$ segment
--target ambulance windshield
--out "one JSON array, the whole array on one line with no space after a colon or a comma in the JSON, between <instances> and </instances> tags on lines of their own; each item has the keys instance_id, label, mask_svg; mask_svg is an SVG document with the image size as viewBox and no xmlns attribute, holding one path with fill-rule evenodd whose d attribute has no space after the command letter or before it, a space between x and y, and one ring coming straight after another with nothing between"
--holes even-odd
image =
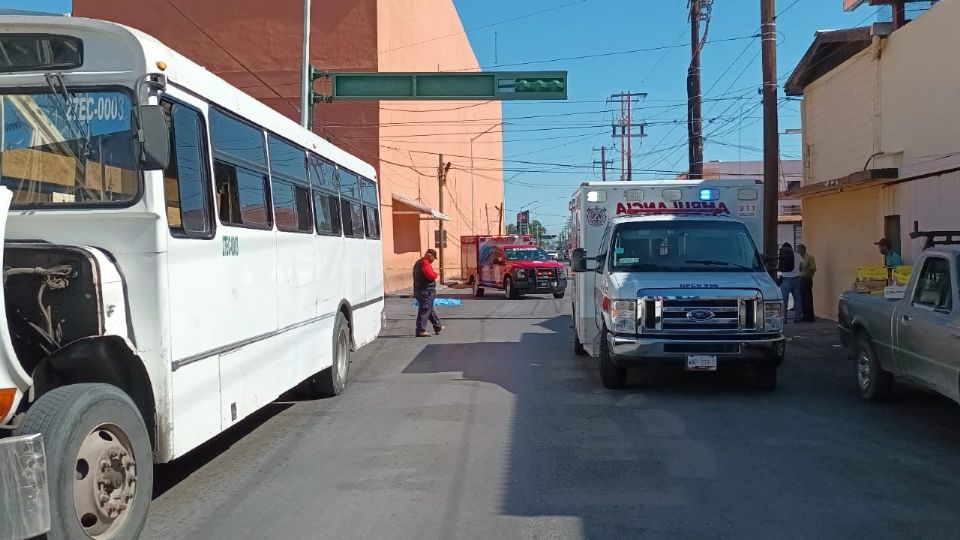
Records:
<instances>
[{"instance_id":1,"label":"ambulance windshield","mask_svg":"<svg viewBox=\"0 0 960 540\"><path fill-rule=\"evenodd\" d=\"M611 249L611 269L615 271L687 272L760 272L765 271L761 258L745 226L738 221L690 221L638 222L620 224L614 231Z\"/></svg>"}]
</instances>

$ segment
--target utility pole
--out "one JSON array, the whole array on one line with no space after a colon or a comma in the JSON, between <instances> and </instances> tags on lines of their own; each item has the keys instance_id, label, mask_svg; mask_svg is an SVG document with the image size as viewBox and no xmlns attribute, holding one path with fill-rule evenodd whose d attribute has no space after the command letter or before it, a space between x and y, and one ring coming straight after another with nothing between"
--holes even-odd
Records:
<instances>
[{"instance_id":1,"label":"utility pole","mask_svg":"<svg viewBox=\"0 0 960 540\"><path fill-rule=\"evenodd\" d=\"M446 181L447 173L451 167L451 163L444 164L443 154L438 155L438 202L439 212L443 215L444 207L444 189L446 185ZM444 261L445 233L443 219L439 220L438 239L439 280L441 284L445 284L444 275Z\"/></svg>"},{"instance_id":2,"label":"utility pole","mask_svg":"<svg viewBox=\"0 0 960 540\"><path fill-rule=\"evenodd\" d=\"M632 115L632 105L638 100L646 97L646 93L623 92L618 94L612 94L607 103L618 100L620 105L620 116L612 126L613 136L620 137L621 167L621 180L632 181L632 138L645 136L643 123L633 124ZM631 129L638 126L640 133L635 135Z\"/></svg>"},{"instance_id":3,"label":"utility pole","mask_svg":"<svg viewBox=\"0 0 960 540\"><path fill-rule=\"evenodd\" d=\"M310 116L312 112L311 94L310 89L312 83L310 61L309 53L310 29L311 0L304 0L303 30L301 84L300 107L300 122L302 127L309 129L310 121Z\"/></svg>"},{"instance_id":4,"label":"utility pole","mask_svg":"<svg viewBox=\"0 0 960 540\"><path fill-rule=\"evenodd\" d=\"M601 154L601 159L599 162L595 160L593 163L595 165L599 164L602 169L602 181L606 182L607 180L606 172L608 164L612 165L613 161L611 160L608 161L605 156L606 156L605 152L607 148L606 146L601 146L600 150ZM595 147L594 151L598 150Z\"/></svg>"},{"instance_id":5,"label":"utility pole","mask_svg":"<svg viewBox=\"0 0 960 540\"><path fill-rule=\"evenodd\" d=\"M494 208L498 210L498 236L503 234L503 218L504 208L502 203Z\"/></svg>"},{"instance_id":6,"label":"utility pole","mask_svg":"<svg viewBox=\"0 0 960 540\"><path fill-rule=\"evenodd\" d=\"M761 31L762 47L764 144L764 190L763 205L764 217L763 232L764 236L763 247L765 255L772 256L777 252L777 200L779 185L779 146L777 92L776 34L775 15L775 0L761 0Z\"/></svg>"},{"instance_id":7,"label":"utility pole","mask_svg":"<svg viewBox=\"0 0 960 540\"><path fill-rule=\"evenodd\" d=\"M690 179L703 179L703 150L701 107L702 101L701 86L700 54L707 36L700 37L700 20L707 20L707 29L709 24L710 0L702 4L700 0L689 0L689 13L691 29L691 60L688 70L687 82L688 104L688 154L689 158L688 175Z\"/></svg>"}]
</instances>

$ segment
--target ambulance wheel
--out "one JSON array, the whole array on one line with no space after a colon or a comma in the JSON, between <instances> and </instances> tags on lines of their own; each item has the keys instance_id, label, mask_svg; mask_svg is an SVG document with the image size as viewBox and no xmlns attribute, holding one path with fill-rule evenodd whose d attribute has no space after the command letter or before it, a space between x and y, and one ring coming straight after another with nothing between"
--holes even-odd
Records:
<instances>
[{"instance_id":1,"label":"ambulance wheel","mask_svg":"<svg viewBox=\"0 0 960 540\"><path fill-rule=\"evenodd\" d=\"M626 383L627 368L613 364L606 336L606 330L603 331L600 347L600 369L601 381L606 389L622 389Z\"/></svg>"},{"instance_id":2,"label":"ambulance wheel","mask_svg":"<svg viewBox=\"0 0 960 540\"><path fill-rule=\"evenodd\" d=\"M50 506L51 530L43 538L50 540L67 540L93 538L108 538L112 540L135 540L143 529L152 497L153 477L153 457L148 432L139 410L128 395L113 385L84 383L59 387L41 396L27 412L15 435L42 433L46 456Z\"/></svg>"},{"instance_id":3,"label":"ambulance wheel","mask_svg":"<svg viewBox=\"0 0 960 540\"><path fill-rule=\"evenodd\" d=\"M586 356L587 352L576 333L576 329L574 329L574 344L573 349L575 354L579 356Z\"/></svg>"},{"instance_id":4,"label":"ambulance wheel","mask_svg":"<svg viewBox=\"0 0 960 540\"><path fill-rule=\"evenodd\" d=\"M563 292L556 292L558 293L553 293L553 297L556 299L560 299L564 298L565 293Z\"/></svg>"},{"instance_id":5,"label":"ambulance wheel","mask_svg":"<svg viewBox=\"0 0 960 540\"><path fill-rule=\"evenodd\" d=\"M512 280L509 276L504 279L504 290L505 294L508 299L518 299L519 295L512 282Z\"/></svg>"},{"instance_id":6,"label":"ambulance wheel","mask_svg":"<svg viewBox=\"0 0 960 540\"><path fill-rule=\"evenodd\" d=\"M473 292L475 297L483 297L485 292L483 287L481 287L479 281L473 276L471 276L471 283L473 288Z\"/></svg>"}]
</instances>

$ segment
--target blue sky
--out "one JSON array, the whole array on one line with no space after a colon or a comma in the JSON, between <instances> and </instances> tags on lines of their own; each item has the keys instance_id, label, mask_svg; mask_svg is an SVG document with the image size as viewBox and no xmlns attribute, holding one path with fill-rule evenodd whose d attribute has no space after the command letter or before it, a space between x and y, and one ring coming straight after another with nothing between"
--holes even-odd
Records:
<instances>
[{"instance_id":1,"label":"blue sky","mask_svg":"<svg viewBox=\"0 0 960 540\"><path fill-rule=\"evenodd\" d=\"M648 93L647 99L635 105L634 120L648 121L647 137L633 141L633 178L658 176L641 170L684 171L687 167L686 126L686 73L690 51L686 1L618 0L559 0L528 2L509 0L456 0L456 4L481 66L497 69L566 69L569 73L569 101L565 103L528 102L504 104L504 115L512 124L504 129L504 158L541 163L575 165L579 168L504 162L505 180L522 170L551 172L525 172L508 182L505 194L508 220L524 205L554 233L565 223L566 205L574 186L585 180L599 179L599 170L586 169L601 158L592 149L615 144L608 126L614 117L605 101L611 94L627 91ZM759 89L761 78L759 39L724 40L757 34L759 23L759 0L715 0L709 32L709 42L702 52L702 77L704 132L707 137L704 154L707 160L762 160L762 128ZM867 7L845 14L840 0L777 0L779 41L778 72L785 79L811 43L816 30L849 27L874 18L875 11ZM680 48L594 58L532 64L521 67L492 67L518 62L676 45ZM780 107L780 129L800 128L799 104L789 100ZM784 158L800 156L800 136L783 134L780 147ZM511 129L530 129L524 124L553 124L553 131L511 133ZM555 7L553 10L495 26L470 29ZM619 151L608 152L615 162L607 177L619 178ZM558 113L580 114L511 121L511 117Z\"/></svg>"},{"instance_id":2,"label":"blue sky","mask_svg":"<svg viewBox=\"0 0 960 540\"><path fill-rule=\"evenodd\" d=\"M584 180L599 179L600 171L591 164L601 158L594 148L614 145L609 126L614 116L606 100L613 92L647 92L647 98L634 106L634 121L647 121L646 138L634 140L634 178L658 176L650 170L679 171L686 170L686 72L689 55L689 31L685 1L615 0L454 0L481 67L492 69L569 71L569 101L504 103L504 172L508 221L524 205L554 233L565 223L566 203L573 188ZM706 160L761 160L762 133L758 89L761 81L759 40L753 38L759 27L759 0L715 0L709 32L709 41L702 54L702 81ZM874 10L864 7L853 13L842 13L842 0L777 0L779 41L777 70L784 80L810 44L817 29L846 28L873 19ZM70 0L0 0L0 7L67 13ZM781 100L780 130L800 127L798 102ZM782 158L800 156L800 138L796 135L781 136ZM673 46L660 50L549 62L541 60ZM607 175L619 178L619 151L610 150L607 157L615 161ZM477 127L478 133L491 126ZM507 65L532 62L522 66Z\"/></svg>"}]
</instances>

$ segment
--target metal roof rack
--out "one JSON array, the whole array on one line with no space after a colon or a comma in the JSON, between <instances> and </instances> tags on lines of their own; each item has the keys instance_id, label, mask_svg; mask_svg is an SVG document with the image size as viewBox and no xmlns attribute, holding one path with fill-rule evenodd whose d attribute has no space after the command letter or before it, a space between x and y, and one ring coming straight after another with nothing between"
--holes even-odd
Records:
<instances>
[{"instance_id":1,"label":"metal roof rack","mask_svg":"<svg viewBox=\"0 0 960 540\"><path fill-rule=\"evenodd\" d=\"M911 239L924 238L924 244L923 249L928 249L940 245L960 245L960 231L955 230L951 231L919 231L919 221L914 221L914 231L908 234Z\"/></svg>"}]
</instances>

